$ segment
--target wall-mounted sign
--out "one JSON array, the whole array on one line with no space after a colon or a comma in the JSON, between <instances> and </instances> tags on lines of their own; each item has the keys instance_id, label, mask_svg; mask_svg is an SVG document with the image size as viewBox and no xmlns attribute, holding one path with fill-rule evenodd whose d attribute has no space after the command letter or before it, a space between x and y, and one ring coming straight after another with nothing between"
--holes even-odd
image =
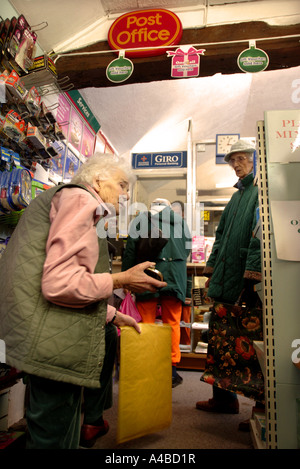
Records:
<instances>
[{"instance_id":1,"label":"wall-mounted sign","mask_svg":"<svg viewBox=\"0 0 300 469\"><path fill-rule=\"evenodd\" d=\"M300 163L300 134L299 130L300 124L300 110L287 110L265 111L266 142L267 158L270 163Z\"/></svg>"},{"instance_id":2,"label":"wall-mounted sign","mask_svg":"<svg viewBox=\"0 0 300 469\"><path fill-rule=\"evenodd\" d=\"M269 63L269 58L267 54L262 50L255 47L255 42L251 41L249 44L249 49L244 50L238 57L237 62L239 67L242 71L247 72L254 73L262 71L266 69Z\"/></svg>"},{"instance_id":3,"label":"wall-mounted sign","mask_svg":"<svg viewBox=\"0 0 300 469\"><path fill-rule=\"evenodd\" d=\"M91 112L87 115L88 107L80 110L81 106L86 106L86 104L83 100L79 92L72 91L72 97L71 92L62 94L60 94L58 100L59 106L57 110L56 119L61 126L64 134L69 144L70 144L79 152L86 157L93 155L94 151L96 134L95 133L95 129L99 130L100 126L98 122Z\"/></svg>"},{"instance_id":4,"label":"wall-mounted sign","mask_svg":"<svg viewBox=\"0 0 300 469\"><path fill-rule=\"evenodd\" d=\"M81 95L79 91L75 90L72 90L66 93L72 103L78 111L94 131L96 133L100 130L100 125L87 104Z\"/></svg>"},{"instance_id":5,"label":"wall-mounted sign","mask_svg":"<svg viewBox=\"0 0 300 469\"><path fill-rule=\"evenodd\" d=\"M124 57L124 51L121 51L118 58L112 61L108 66L106 70L106 75L109 80L113 82L119 83L123 82L128 79L131 75L134 67L132 61Z\"/></svg>"},{"instance_id":6,"label":"wall-mounted sign","mask_svg":"<svg viewBox=\"0 0 300 469\"><path fill-rule=\"evenodd\" d=\"M127 57L141 57L161 55L167 50L162 47L176 44L180 41L182 34L182 25L177 15L170 11L163 9L150 9L148 10L134 11L123 15L116 19L109 29L108 36L108 41L111 48L115 50L120 50L125 49ZM127 51L136 48L147 48L147 49L136 51Z\"/></svg>"},{"instance_id":7,"label":"wall-mounted sign","mask_svg":"<svg viewBox=\"0 0 300 469\"><path fill-rule=\"evenodd\" d=\"M167 51L167 56L172 56L171 77L195 77L199 75L200 58L199 55L204 55L205 49L198 50L193 47L189 47L186 51L182 48L178 48L174 51Z\"/></svg>"},{"instance_id":8,"label":"wall-mounted sign","mask_svg":"<svg viewBox=\"0 0 300 469\"><path fill-rule=\"evenodd\" d=\"M135 169L155 169L178 168L185 168L187 165L187 151L179 151L177 152L172 152L150 153L132 153L132 167Z\"/></svg>"}]
</instances>

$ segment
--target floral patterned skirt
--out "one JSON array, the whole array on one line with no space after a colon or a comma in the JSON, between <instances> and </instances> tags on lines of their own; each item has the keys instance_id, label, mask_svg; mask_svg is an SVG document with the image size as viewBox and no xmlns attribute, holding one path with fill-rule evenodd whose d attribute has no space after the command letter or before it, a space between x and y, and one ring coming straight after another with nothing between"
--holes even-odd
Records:
<instances>
[{"instance_id":1,"label":"floral patterned skirt","mask_svg":"<svg viewBox=\"0 0 300 469\"><path fill-rule=\"evenodd\" d=\"M262 309L244 307L216 302L214 304L210 320L208 336L208 347L206 368L200 380L223 389L237 393L260 402L264 403L264 380L260 365L253 345L253 341L263 341L262 314Z\"/></svg>"}]
</instances>

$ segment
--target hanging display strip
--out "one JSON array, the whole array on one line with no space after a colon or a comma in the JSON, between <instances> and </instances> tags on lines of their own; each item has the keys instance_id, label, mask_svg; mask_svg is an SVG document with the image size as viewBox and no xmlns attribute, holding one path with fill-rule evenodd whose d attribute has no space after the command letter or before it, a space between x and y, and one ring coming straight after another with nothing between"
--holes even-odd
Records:
<instances>
[{"instance_id":1,"label":"hanging display strip","mask_svg":"<svg viewBox=\"0 0 300 469\"><path fill-rule=\"evenodd\" d=\"M270 222L267 171L267 161L265 145L264 121L258 121L257 126L259 155L259 165L260 207L265 207L261 212L262 240L262 249L264 253L264 268L262 272L264 295L264 300L263 304L264 312L264 342L267 346L265 352L266 373L265 378L266 400L265 404L266 408L266 441L267 449L277 449L277 420L276 397L275 357L274 330L274 317L273 302L272 279L272 265L269 244L271 229Z\"/></svg>"}]
</instances>

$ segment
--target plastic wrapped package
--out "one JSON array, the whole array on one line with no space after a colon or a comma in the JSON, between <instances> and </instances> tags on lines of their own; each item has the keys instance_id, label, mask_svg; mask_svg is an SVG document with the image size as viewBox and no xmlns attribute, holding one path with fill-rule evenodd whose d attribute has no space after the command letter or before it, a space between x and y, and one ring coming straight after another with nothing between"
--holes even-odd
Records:
<instances>
[{"instance_id":1,"label":"plastic wrapped package","mask_svg":"<svg viewBox=\"0 0 300 469\"><path fill-rule=\"evenodd\" d=\"M8 202L7 196L8 194L8 188L10 173L9 171L3 171L1 175L0 188L0 207L2 212L6 214L7 213L8 213L12 210Z\"/></svg>"},{"instance_id":2,"label":"plastic wrapped package","mask_svg":"<svg viewBox=\"0 0 300 469\"><path fill-rule=\"evenodd\" d=\"M10 177L8 189L8 201L10 206L15 208L13 210L22 210L28 206L32 199L32 178L30 173L28 170L19 168L20 169L13 169Z\"/></svg>"},{"instance_id":3,"label":"plastic wrapped package","mask_svg":"<svg viewBox=\"0 0 300 469\"><path fill-rule=\"evenodd\" d=\"M12 211L19 211L27 207L32 199L32 178L30 172L26 169L18 168L20 169L15 168L11 171L3 171L1 175L0 184L0 208L3 213L8 213Z\"/></svg>"},{"instance_id":4,"label":"plastic wrapped package","mask_svg":"<svg viewBox=\"0 0 300 469\"><path fill-rule=\"evenodd\" d=\"M120 372L117 440L117 444L152 433L160 431L171 424L172 416L172 377L171 354L171 327L165 324L150 324L140 323L141 335L136 330L130 327L121 328L120 353Z\"/></svg>"}]
</instances>

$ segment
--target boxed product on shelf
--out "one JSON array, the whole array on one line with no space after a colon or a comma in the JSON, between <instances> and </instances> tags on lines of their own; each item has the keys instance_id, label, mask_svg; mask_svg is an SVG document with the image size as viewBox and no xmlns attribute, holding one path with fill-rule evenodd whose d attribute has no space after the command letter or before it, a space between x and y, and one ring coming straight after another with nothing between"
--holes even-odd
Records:
<instances>
[{"instance_id":1,"label":"boxed product on shelf","mask_svg":"<svg viewBox=\"0 0 300 469\"><path fill-rule=\"evenodd\" d=\"M40 149L45 149L46 144L46 140L44 136L42 134L37 127L33 126L30 124L28 124L26 137L32 144L35 148Z\"/></svg>"},{"instance_id":2,"label":"boxed product on shelf","mask_svg":"<svg viewBox=\"0 0 300 469\"><path fill-rule=\"evenodd\" d=\"M1 161L0 165L1 169L10 169L10 165L12 160L12 151L9 149L5 147L1 146L0 148L0 152L1 158L0 156Z\"/></svg>"},{"instance_id":3,"label":"boxed product on shelf","mask_svg":"<svg viewBox=\"0 0 300 469\"><path fill-rule=\"evenodd\" d=\"M204 236L193 236L192 241L192 255L191 257L192 263L198 263L205 262L205 240Z\"/></svg>"},{"instance_id":4,"label":"boxed product on shelf","mask_svg":"<svg viewBox=\"0 0 300 469\"><path fill-rule=\"evenodd\" d=\"M26 19L25 19L24 15L20 15L17 20L15 17L12 30L11 35L7 44L6 51L7 59L12 66L20 73L27 72L28 68L32 65L34 57L35 51L35 47L37 36L35 32L31 30L30 26Z\"/></svg>"},{"instance_id":5,"label":"boxed product on shelf","mask_svg":"<svg viewBox=\"0 0 300 469\"><path fill-rule=\"evenodd\" d=\"M7 88L11 93L14 96L18 98L23 99L25 98L28 92L22 80L19 76L15 71L12 71L7 77L5 81L5 84Z\"/></svg>"},{"instance_id":6,"label":"boxed product on shelf","mask_svg":"<svg viewBox=\"0 0 300 469\"><path fill-rule=\"evenodd\" d=\"M2 129L1 129L4 134L4 135L8 137L14 141L17 142L24 136L24 133L26 129L26 124L25 122L17 112L12 109L10 109L6 115L5 115L3 124Z\"/></svg>"},{"instance_id":7,"label":"boxed product on shelf","mask_svg":"<svg viewBox=\"0 0 300 469\"><path fill-rule=\"evenodd\" d=\"M41 97L35 86L32 86L28 92L28 93L25 98L25 102L31 112L36 112L40 110L41 102Z\"/></svg>"},{"instance_id":8,"label":"boxed product on shelf","mask_svg":"<svg viewBox=\"0 0 300 469\"><path fill-rule=\"evenodd\" d=\"M207 262L211 253L212 249L215 239L215 237L205 237L205 261Z\"/></svg>"},{"instance_id":9,"label":"boxed product on shelf","mask_svg":"<svg viewBox=\"0 0 300 469\"><path fill-rule=\"evenodd\" d=\"M36 198L37 196L43 192L51 187L51 186L41 182L34 179L32 181L32 199Z\"/></svg>"},{"instance_id":10,"label":"boxed product on shelf","mask_svg":"<svg viewBox=\"0 0 300 469\"><path fill-rule=\"evenodd\" d=\"M198 341L194 351L196 353L204 353L206 354L207 352L208 344L202 341Z\"/></svg>"}]
</instances>

